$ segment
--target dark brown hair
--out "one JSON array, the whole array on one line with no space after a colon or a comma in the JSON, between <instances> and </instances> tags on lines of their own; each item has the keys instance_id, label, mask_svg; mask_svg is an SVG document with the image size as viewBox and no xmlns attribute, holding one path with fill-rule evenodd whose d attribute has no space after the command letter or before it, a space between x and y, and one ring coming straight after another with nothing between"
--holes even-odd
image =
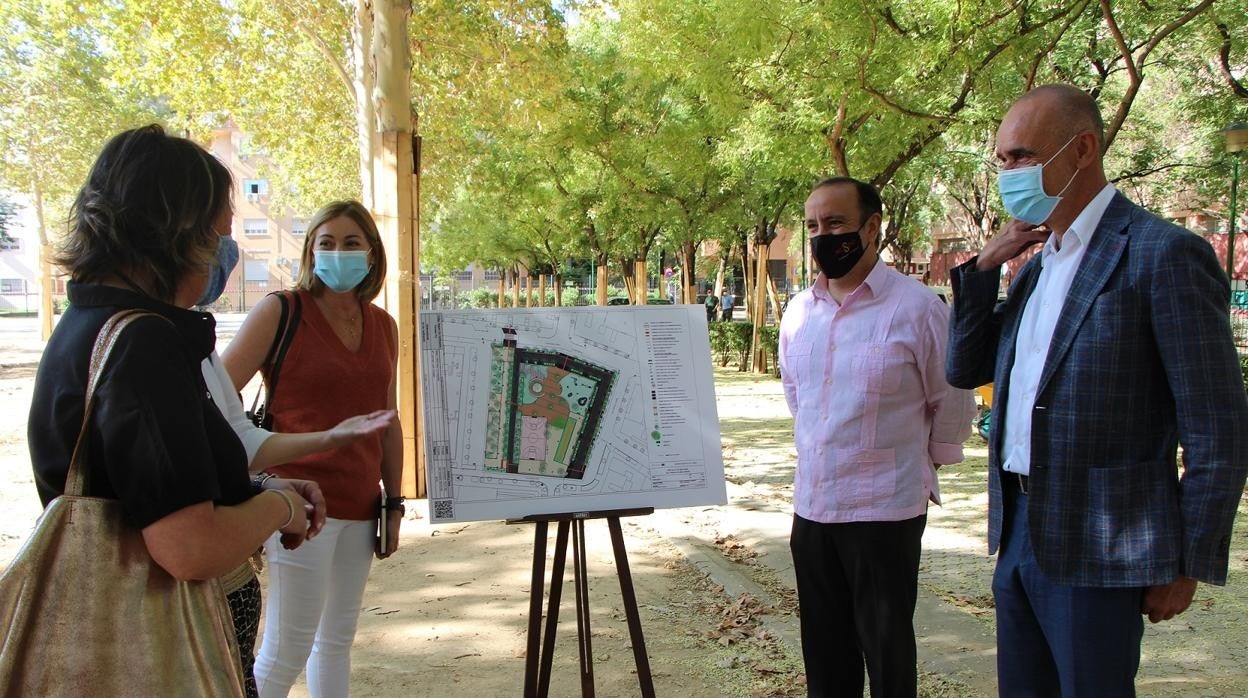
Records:
<instances>
[{"instance_id":1,"label":"dark brown hair","mask_svg":"<svg viewBox=\"0 0 1248 698\"><path fill-rule=\"evenodd\" d=\"M120 133L107 141L71 207L67 233L52 260L79 282L97 281L111 273L144 273L150 281L149 291L161 300L171 301L182 276L191 271L200 270L213 261L219 237L213 226L220 212L230 206L232 177L224 165L200 146L187 139L168 135L161 126L154 124Z\"/></svg>"},{"instance_id":2,"label":"dark brown hair","mask_svg":"<svg viewBox=\"0 0 1248 698\"><path fill-rule=\"evenodd\" d=\"M871 184L849 177L836 176L822 179L811 188L811 193L821 188L829 186L845 185L853 187L857 194L860 217L859 222L864 224L872 215L881 214L883 209L881 198L875 188Z\"/></svg>"}]
</instances>

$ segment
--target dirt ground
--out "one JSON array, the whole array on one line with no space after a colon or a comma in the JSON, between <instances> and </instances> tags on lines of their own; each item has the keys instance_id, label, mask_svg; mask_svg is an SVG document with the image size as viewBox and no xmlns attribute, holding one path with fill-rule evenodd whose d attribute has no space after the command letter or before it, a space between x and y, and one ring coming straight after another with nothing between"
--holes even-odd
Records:
<instances>
[{"instance_id":1,"label":"dirt ground","mask_svg":"<svg viewBox=\"0 0 1248 698\"><path fill-rule=\"evenodd\" d=\"M374 561L353 654L352 693L359 696L513 696L522 693L534 530L532 525L508 525L500 521L430 527L420 501L404 523L399 551L388 561ZM759 612L792 613L791 609L769 609L749 598L730 598L640 518L622 521L657 696L801 695L800 657L756 623ZM6 332L3 325L14 320L0 319L0 566L16 555L41 510L32 477L26 443L26 423L40 345L28 334ZM593 671L598 696L637 696L637 678L606 521L586 522ZM575 609L569 556L553 664L551 696L580 696ZM547 570L555 539L551 525ZM301 681L292 695L308 695Z\"/></svg>"},{"instance_id":2,"label":"dirt ground","mask_svg":"<svg viewBox=\"0 0 1248 698\"><path fill-rule=\"evenodd\" d=\"M793 476L792 425L776 380L716 369L716 391L730 504L669 510L623 520L623 530L657 696L804 696L792 567L787 545ZM431 527L419 501L409 511L396 556L373 564L353 653L352 694L358 696L429 696L488 698L522 694L534 527L493 521ZM920 697L945 698L995 695L995 645L989 581L995 561L985 553L985 447L977 436L970 437L966 462L940 470L945 506L929 510L915 619L920 665ZM1248 696L1248 519L1248 492L1234 527L1230 582L1224 587L1200 586L1192 608L1175 621L1146 627L1137 690L1141 696ZM31 320L0 319L0 567L14 556L40 512L26 449L26 422L35 368L41 349ZM592 656L596 695L610 697L640 694L606 523L586 522ZM580 696L574 592L569 582L563 588L550 695ZM241 318L219 324L223 341ZM291 695L309 695L301 683ZM552 526L547 564L555 541Z\"/></svg>"}]
</instances>

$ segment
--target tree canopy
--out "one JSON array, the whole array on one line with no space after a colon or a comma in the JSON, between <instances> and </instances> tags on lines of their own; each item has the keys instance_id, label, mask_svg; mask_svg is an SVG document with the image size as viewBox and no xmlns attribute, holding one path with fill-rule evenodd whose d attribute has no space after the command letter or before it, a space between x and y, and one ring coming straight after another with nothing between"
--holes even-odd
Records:
<instances>
[{"instance_id":1,"label":"tree canopy","mask_svg":"<svg viewBox=\"0 0 1248 698\"><path fill-rule=\"evenodd\" d=\"M1129 4L1087 0L908 0L814 3L803 0L618 0L610 3L525 0L427 0L411 5L411 109L421 138L424 266L449 269L475 262L497 269L552 273L576 257L629 277L661 251L674 255L687 287L714 272L696 252L701 241L715 240L728 255L798 216L807 187L822 175L850 175L874 183L887 201L887 243L900 256L925 246L933 227L961 229L972 246L991 234L1003 219L989 167L995 124L1014 98L1034 84L1070 82L1094 94L1106 115L1109 176L1142 202L1160 207L1224 209L1228 168L1217 132L1229 123L1248 120L1248 35L1241 1L1163 0ZM59 215L107 134L153 119L198 137L231 120L271 159L277 199L304 213L329 199L363 195L358 121L373 99L360 70L359 2L352 0L112 0L94 3L4 1L0 3L0 185L41 197Z\"/></svg>"}]
</instances>

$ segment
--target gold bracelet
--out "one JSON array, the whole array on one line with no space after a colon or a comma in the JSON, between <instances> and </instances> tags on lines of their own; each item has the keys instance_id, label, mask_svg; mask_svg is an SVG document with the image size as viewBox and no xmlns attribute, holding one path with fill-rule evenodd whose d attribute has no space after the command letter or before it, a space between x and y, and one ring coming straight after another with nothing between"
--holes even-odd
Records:
<instances>
[{"instance_id":1,"label":"gold bracelet","mask_svg":"<svg viewBox=\"0 0 1248 698\"><path fill-rule=\"evenodd\" d=\"M295 506L293 501L289 495L285 490L275 489L266 490L266 491L275 493L282 497L288 508L288 517L286 521L278 527L278 531L289 525L293 520L295 510Z\"/></svg>"}]
</instances>

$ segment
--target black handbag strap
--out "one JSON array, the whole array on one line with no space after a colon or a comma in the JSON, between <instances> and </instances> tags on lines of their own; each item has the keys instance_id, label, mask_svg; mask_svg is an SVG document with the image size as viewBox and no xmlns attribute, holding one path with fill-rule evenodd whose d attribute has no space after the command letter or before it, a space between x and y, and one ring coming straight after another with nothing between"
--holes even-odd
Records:
<instances>
[{"instance_id":1,"label":"black handbag strap","mask_svg":"<svg viewBox=\"0 0 1248 698\"><path fill-rule=\"evenodd\" d=\"M85 443L90 419L94 405L94 394L105 365L123 330L134 321L144 316L163 317L154 313L135 309L120 311L109 318L101 328L94 342L89 364L85 396L85 403L82 423L69 464L64 491L65 495L80 496L85 493L87 486L87 469L83 461L86 457Z\"/></svg>"},{"instance_id":2,"label":"black handbag strap","mask_svg":"<svg viewBox=\"0 0 1248 698\"><path fill-rule=\"evenodd\" d=\"M263 365L269 367L264 389L266 412L272 406L282 365L292 343L301 317L302 303L298 292L290 294L289 300L286 292L275 292L280 304L280 312L278 328ZM252 407L253 415L259 405L261 391L257 391Z\"/></svg>"}]
</instances>

